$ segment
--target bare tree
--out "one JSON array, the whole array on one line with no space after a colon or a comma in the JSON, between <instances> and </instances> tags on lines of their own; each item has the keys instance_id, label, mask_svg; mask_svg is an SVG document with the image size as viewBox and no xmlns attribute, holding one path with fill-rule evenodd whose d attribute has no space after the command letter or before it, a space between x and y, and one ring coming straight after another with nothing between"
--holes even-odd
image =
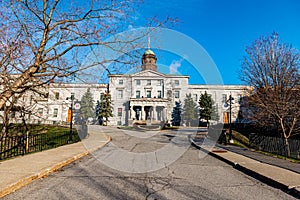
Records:
<instances>
[{"instance_id":1,"label":"bare tree","mask_svg":"<svg viewBox=\"0 0 300 200\"><path fill-rule=\"evenodd\" d=\"M136 42L134 42L149 34L145 33L128 37L119 37L115 34L126 30L130 26L134 24L134 18L132 15L137 7L141 2L137 0L114 1L90 0L83 1L77 0L72 1L60 0L2 0L0 7L0 83L0 110L5 110L6 116L2 116L3 119L8 119L8 115L13 106L24 93L29 90L44 95L48 95L41 92L38 88L55 80L64 79L65 77L74 76L78 72L83 73L84 69L97 65L106 69L105 63L116 62L118 63L123 62L121 58L108 58L102 55L97 54L97 62L89 63L89 66L80 66L84 61L89 53L93 51L95 47L102 46L110 50L112 54L117 52L122 55L131 56L127 53L129 49L137 49ZM164 22L151 19L147 25L153 27L159 27L167 21L173 21L169 18ZM113 36L111 40L106 39Z\"/></svg>"},{"instance_id":2,"label":"bare tree","mask_svg":"<svg viewBox=\"0 0 300 200\"><path fill-rule=\"evenodd\" d=\"M253 88L249 92L249 98L248 96L249 105L251 105L255 122L263 126L276 127L280 134L285 138L288 151L289 151L288 138L299 133L300 129L299 125L300 121L300 80L299 75L300 55L298 50L287 44L280 41L276 32L267 37L262 37L254 42L252 45L246 48L246 55L243 60L241 74L241 79Z\"/></svg>"},{"instance_id":3,"label":"bare tree","mask_svg":"<svg viewBox=\"0 0 300 200\"><path fill-rule=\"evenodd\" d=\"M0 21L6 20L6 26L10 28L11 35L9 40L22 45L22 53L26 55L17 60L20 61L15 65L9 65L11 71L1 71L1 79L8 78L7 74L15 73L19 75L17 79L10 79L8 85L5 84L6 88L1 92L0 99L0 110L4 107L7 101L13 96L18 93L22 93L30 88L48 83L55 79L72 75L78 71L80 64L93 47L101 45L116 52L127 52L129 46L138 38L121 38L116 37L112 40L106 41L106 38L126 29L131 24L132 14L138 2L131 1L102 1L98 0L80 1L46 0L4 0L1 4L7 6L1 9L10 10L4 15L0 15ZM99 64L112 61L103 59ZM160 23L155 21L156 25L160 26Z\"/></svg>"}]
</instances>

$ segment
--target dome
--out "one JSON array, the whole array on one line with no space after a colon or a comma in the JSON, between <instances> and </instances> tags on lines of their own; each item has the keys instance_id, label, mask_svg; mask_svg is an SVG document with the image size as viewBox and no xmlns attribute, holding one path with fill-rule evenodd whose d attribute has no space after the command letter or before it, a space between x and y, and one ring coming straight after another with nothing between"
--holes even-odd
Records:
<instances>
[{"instance_id":1,"label":"dome","mask_svg":"<svg viewBox=\"0 0 300 200\"><path fill-rule=\"evenodd\" d=\"M145 55L151 55L149 54L155 55L155 53L151 50L149 49L145 51L144 54Z\"/></svg>"}]
</instances>

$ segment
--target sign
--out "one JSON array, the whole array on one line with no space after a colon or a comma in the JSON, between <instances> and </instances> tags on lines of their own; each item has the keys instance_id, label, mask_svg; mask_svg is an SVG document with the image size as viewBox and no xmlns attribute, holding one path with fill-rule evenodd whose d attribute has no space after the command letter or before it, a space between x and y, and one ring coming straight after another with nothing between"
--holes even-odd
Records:
<instances>
[{"instance_id":1,"label":"sign","mask_svg":"<svg viewBox=\"0 0 300 200\"><path fill-rule=\"evenodd\" d=\"M225 124L229 124L229 113L228 112L224 112L223 115L223 123Z\"/></svg>"},{"instance_id":2,"label":"sign","mask_svg":"<svg viewBox=\"0 0 300 200\"><path fill-rule=\"evenodd\" d=\"M81 107L80 103L76 102L78 103L75 103L74 108L77 110L79 110Z\"/></svg>"},{"instance_id":3,"label":"sign","mask_svg":"<svg viewBox=\"0 0 300 200\"><path fill-rule=\"evenodd\" d=\"M71 122L71 118L72 112L71 114L71 109L69 107L68 112L67 122Z\"/></svg>"}]
</instances>

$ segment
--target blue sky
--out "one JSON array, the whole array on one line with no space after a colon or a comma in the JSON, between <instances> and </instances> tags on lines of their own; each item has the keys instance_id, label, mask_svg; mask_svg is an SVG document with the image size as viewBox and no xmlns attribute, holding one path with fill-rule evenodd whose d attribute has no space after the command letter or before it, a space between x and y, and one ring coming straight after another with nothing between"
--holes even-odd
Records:
<instances>
[{"instance_id":1,"label":"blue sky","mask_svg":"<svg viewBox=\"0 0 300 200\"><path fill-rule=\"evenodd\" d=\"M162 20L165 16L176 17L181 21L172 29L183 33L197 41L208 53L214 61L218 68L225 84L242 84L238 77L238 71L241 65L241 59L245 53L245 48L262 35L268 35L275 31L279 33L280 38L285 42L292 44L296 48L300 49L300 1L296 0L196 0L188 0L184 1L172 0L162 0L158 1L152 0L144 0L144 3L136 15L138 19L156 16ZM191 77L190 84L203 83L201 79L196 77ZM186 71L188 66L188 62L182 62L178 70ZM173 63L181 59L170 56L169 60L164 62Z\"/></svg>"}]
</instances>

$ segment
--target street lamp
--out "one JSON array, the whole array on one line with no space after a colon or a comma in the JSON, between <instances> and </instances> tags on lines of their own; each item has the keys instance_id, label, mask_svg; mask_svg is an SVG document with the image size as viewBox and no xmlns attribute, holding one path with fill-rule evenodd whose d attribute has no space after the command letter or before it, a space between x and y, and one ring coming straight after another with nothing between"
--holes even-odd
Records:
<instances>
[{"instance_id":1,"label":"street lamp","mask_svg":"<svg viewBox=\"0 0 300 200\"><path fill-rule=\"evenodd\" d=\"M70 113L67 114L71 116L67 116L70 117L70 127L69 138L68 143L72 143L73 139L72 138L72 131L73 115L73 107L74 97L74 93L71 93L71 97L67 97L66 100L69 100L70 98L71 102Z\"/></svg>"},{"instance_id":2,"label":"street lamp","mask_svg":"<svg viewBox=\"0 0 300 200\"><path fill-rule=\"evenodd\" d=\"M234 99L230 93L229 97L230 98L226 101L229 102L229 143L233 143L232 136L232 104Z\"/></svg>"}]
</instances>

